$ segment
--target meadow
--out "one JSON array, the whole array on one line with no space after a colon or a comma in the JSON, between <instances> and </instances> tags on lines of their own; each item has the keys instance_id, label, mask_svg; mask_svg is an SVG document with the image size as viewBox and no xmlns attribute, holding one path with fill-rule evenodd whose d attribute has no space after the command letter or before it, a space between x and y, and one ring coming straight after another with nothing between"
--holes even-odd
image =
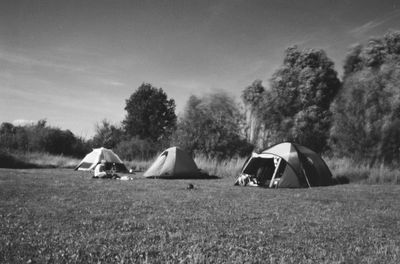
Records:
<instances>
[{"instance_id":1,"label":"meadow","mask_svg":"<svg viewBox=\"0 0 400 264\"><path fill-rule=\"evenodd\" d=\"M355 183L306 189L269 189L233 186L234 175L208 180L164 180L144 179L139 172L129 181L91 179L89 173L75 171L71 169L49 168L45 169L0 169L0 263L400 263L400 202L399 198L400 186L395 184L373 184L371 180L361 184ZM190 190L185 187L190 183L194 184L194 189ZM231 165L225 163L225 170Z\"/></svg>"}]
</instances>

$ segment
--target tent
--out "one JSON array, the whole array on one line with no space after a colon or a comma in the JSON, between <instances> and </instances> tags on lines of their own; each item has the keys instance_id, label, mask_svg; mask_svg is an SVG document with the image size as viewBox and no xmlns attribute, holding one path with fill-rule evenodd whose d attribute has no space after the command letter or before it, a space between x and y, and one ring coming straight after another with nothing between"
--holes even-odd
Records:
<instances>
[{"instance_id":1,"label":"tent","mask_svg":"<svg viewBox=\"0 0 400 264\"><path fill-rule=\"evenodd\" d=\"M250 185L280 188L296 188L301 187L324 186L330 185L332 180L332 175L326 164L318 154L308 148L295 143L285 142L273 146L265 150L259 154L255 153L245 162L240 175L235 185ZM244 182L243 179L249 179Z\"/></svg>"},{"instance_id":2,"label":"tent","mask_svg":"<svg viewBox=\"0 0 400 264\"><path fill-rule=\"evenodd\" d=\"M163 151L152 164L145 172L142 176L149 178L163 178L167 179L176 178L196 178L200 176L200 172L197 166L192 158L184 151L177 147L172 147Z\"/></svg>"},{"instance_id":3,"label":"tent","mask_svg":"<svg viewBox=\"0 0 400 264\"><path fill-rule=\"evenodd\" d=\"M112 150L103 147L99 148L93 149L93 151L86 155L83 160L79 163L75 170L81 170L85 171L94 170L95 166L100 163L102 159L106 160L106 170L110 170L114 163L115 165L117 173L118 172L126 172L128 171L126 167L122 161Z\"/></svg>"}]
</instances>

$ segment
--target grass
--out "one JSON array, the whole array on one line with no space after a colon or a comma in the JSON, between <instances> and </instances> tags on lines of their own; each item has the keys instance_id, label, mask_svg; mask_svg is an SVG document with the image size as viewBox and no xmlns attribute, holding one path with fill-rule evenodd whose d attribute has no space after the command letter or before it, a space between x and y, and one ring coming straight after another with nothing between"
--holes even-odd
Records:
<instances>
[{"instance_id":1,"label":"grass","mask_svg":"<svg viewBox=\"0 0 400 264\"><path fill-rule=\"evenodd\" d=\"M152 163L154 162L155 158L154 159L148 160L139 160L125 161L124 163L127 167L128 169L132 169L135 171L144 171L148 168L149 168Z\"/></svg>"},{"instance_id":2,"label":"grass","mask_svg":"<svg viewBox=\"0 0 400 264\"><path fill-rule=\"evenodd\" d=\"M400 263L400 232L398 228L400 216L399 185L364 185L352 184L306 189L269 189L232 186L232 180L228 178L213 180L149 180L137 175L132 181L102 180L91 179L89 174L68 169L0 169L0 263ZM195 184L194 190L186 190L187 183Z\"/></svg>"},{"instance_id":3,"label":"grass","mask_svg":"<svg viewBox=\"0 0 400 264\"><path fill-rule=\"evenodd\" d=\"M17 157L22 160L30 163L38 165L40 167L49 168L72 168L76 167L79 163L80 159L70 157L62 155L54 155L46 153L36 152L32 152L34 153L23 153L17 154Z\"/></svg>"},{"instance_id":4,"label":"grass","mask_svg":"<svg viewBox=\"0 0 400 264\"><path fill-rule=\"evenodd\" d=\"M204 171L211 175L224 178L236 179L240 172L245 160L244 158L240 159L241 158L237 159L236 158L228 160L220 161L215 160L200 156L195 158L195 161L199 168Z\"/></svg>"},{"instance_id":5,"label":"grass","mask_svg":"<svg viewBox=\"0 0 400 264\"><path fill-rule=\"evenodd\" d=\"M398 167L394 166L388 166L383 164L379 164L371 166L365 162L357 162L352 160L348 158L333 158L329 159L325 158L325 160L333 175L338 178L347 178L351 182L369 184L400 184L400 171Z\"/></svg>"}]
</instances>

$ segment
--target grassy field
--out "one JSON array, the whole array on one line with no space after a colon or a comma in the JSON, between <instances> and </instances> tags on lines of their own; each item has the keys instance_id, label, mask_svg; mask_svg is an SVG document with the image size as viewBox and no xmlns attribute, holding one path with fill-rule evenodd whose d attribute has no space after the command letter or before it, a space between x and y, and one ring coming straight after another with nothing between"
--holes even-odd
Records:
<instances>
[{"instance_id":1,"label":"grassy field","mask_svg":"<svg viewBox=\"0 0 400 264\"><path fill-rule=\"evenodd\" d=\"M149 180L136 175L132 181L102 180L91 179L89 174L68 169L0 169L0 263L400 263L400 185L365 185L351 184L309 189L268 189L232 186L233 177L210 180ZM191 182L196 188L191 191L185 188Z\"/></svg>"}]
</instances>

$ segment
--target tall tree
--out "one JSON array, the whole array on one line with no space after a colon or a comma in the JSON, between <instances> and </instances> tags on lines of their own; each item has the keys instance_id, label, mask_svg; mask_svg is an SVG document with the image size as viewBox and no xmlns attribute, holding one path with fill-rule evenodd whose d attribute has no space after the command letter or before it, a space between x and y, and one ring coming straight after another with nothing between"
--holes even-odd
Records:
<instances>
[{"instance_id":1,"label":"tall tree","mask_svg":"<svg viewBox=\"0 0 400 264\"><path fill-rule=\"evenodd\" d=\"M262 129L262 124L258 118L260 102L262 101L263 97L262 97L265 90L262 84L262 80L255 80L253 83L244 89L241 96L245 106L245 113L247 128L246 134L248 139L252 144L256 144L260 130Z\"/></svg>"},{"instance_id":2,"label":"tall tree","mask_svg":"<svg viewBox=\"0 0 400 264\"><path fill-rule=\"evenodd\" d=\"M326 148L331 119L330 105L340 88L341 84L334 69L334 65L323 50L307 49L301 51L296 46L286 49L283 65L273 74L271 81L271 89L266 91L263 96L261 118L263 119L266 128L270 129L272 135L271 140L276 142L286 140L294 141L305 145L318 152L322 151Z\"/></svg>"},{"instance_id":3,"label":"tall tree","mask_svg":"<svg viewBox=\"0 0 400 264\"><path fill-rule=\"evenodd\" d=\"M397 126L400 122L400 31L390 31L383 37L369 40L365 46L359 45L355 51L354 47L348 54L344 66L344 77L343 88L340 93L332 108L334 115L334 121L331 131L331 144L336 153L368 160L372 163L379 161L391 162L400 158L400 138L396 135L399 130Z\"/></svg>"},{"instance_id":4,"label":"tall tree","mask_svg":"<svg viewBox=\"0 0 400 264\"><path fill-rule=\"evenodd\" d=\"M234 99L223 92L218 92L199 98L195 96L190 97L186 106L183 117L180 119L175 137L176 143L190 152L199 153L215 158L224 158L246 155L251 151L252 147L245 139L241 133L243 122L243 118Z\"/></svg>"},{"instance_id":5,"label":"tall tree","mask_svg":"<svg viewBox=\"0 0 400 264\"><path fill-rule=\"evenodd\" d=\"M157 141L162 140L170 136L176 126L175 101L172 99L168 99L166 93L160 88L153 87L151 84L143 83L126 101L126 108L127 114L123 122L124 128L127 134L133 137L137 136L142 139L149 139L153 141Z\"/></svg>"}]
</instances>

